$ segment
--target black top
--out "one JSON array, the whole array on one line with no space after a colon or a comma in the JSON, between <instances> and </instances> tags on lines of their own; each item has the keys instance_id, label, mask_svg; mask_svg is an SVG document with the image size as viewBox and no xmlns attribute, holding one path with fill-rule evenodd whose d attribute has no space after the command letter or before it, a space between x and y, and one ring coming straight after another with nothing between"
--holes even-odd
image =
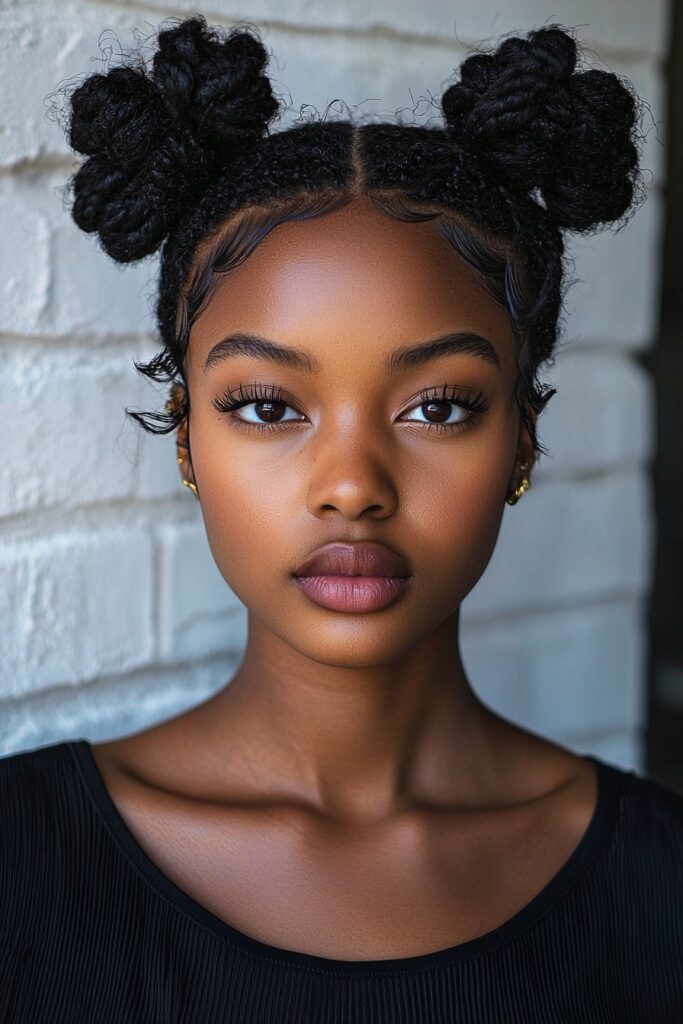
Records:
<instances>
[{"instance_id":1,"label":"black top","mask_svg":"<svg viewBox=\"0 0 683 1024\"><path fill-rule=\"evenodd\" d=\"M342 961L269 946L231 927L176 886L145 854L112 801L86 739L0 757L0 1020L5 1024L303 1024L427 1024L431 1022L493 1024L681 1024L683 1020L683 800L654 782L591 758L598 772L598 799L590 824L571 856L538 895L503 925L482 936L450 948L408 958Z\"/></svg>"}]
</instances>

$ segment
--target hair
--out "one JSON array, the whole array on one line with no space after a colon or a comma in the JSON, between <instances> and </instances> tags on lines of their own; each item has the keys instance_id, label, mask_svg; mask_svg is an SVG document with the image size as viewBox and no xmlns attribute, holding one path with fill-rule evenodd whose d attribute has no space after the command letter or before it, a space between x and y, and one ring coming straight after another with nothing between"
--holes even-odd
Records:
<instances>
[{"instance_id":1,"label":"hair","mask_svg":"<svg viewBox=\"0 0 683 1024\"><path fill-rule=\"evenodd\" d=\"M442 126L315 119L276 132L270 127L280 107L264 70L269 56L255 28L210 28L202 16L193 16L159 32L151 66L138 58L87 78L70 94L68 132L71 148L87 157L70 181L72 216L81 229L98 235L102 248L118 263L135 262L161 249L156 314L162 349L147 363L135 362L136 369L155 382L184 384L181 401L160 412L125 411L146 430L160 435L175 430L190 410L185 365L191 327L210 299L219 277L240 264L278 223L321 216L362 195L387 216L406 221L432 220L494 300L509 313L515 339L517 369L516 400L537 454L546 451L539 443L534 420L555 391L539 381L539 368L550 362L558 339L566 278L565 232L584 233L613 224L621 227L644 193L639 167L638 126L641 104L630 82L610 72L581 67L578 45L569 31L554 25L504 39L493 52L472 54L460 66L460 80L448 86L441 97Z\"/></svg>"}]
</instances>

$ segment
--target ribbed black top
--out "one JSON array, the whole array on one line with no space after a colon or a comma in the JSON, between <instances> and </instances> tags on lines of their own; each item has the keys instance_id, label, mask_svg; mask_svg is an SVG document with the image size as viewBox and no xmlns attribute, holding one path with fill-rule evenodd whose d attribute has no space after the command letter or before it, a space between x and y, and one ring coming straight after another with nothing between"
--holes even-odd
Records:
<instances>
[{"instance_id":1,"label":"ribbed black top","mask_svg":"<svg viewBox=\"0 0 683 1024\"><path fill-rule=\"evenodd\" d=\"M354 1024L514 1024L681 1024L683 1020L683 800L655 783L592 758L598 773L598 800L590 824L571 856L539 894L503 925L481 937L447 949L404 959L342 961L269 946L228 925L174 884L145 854L112 801L86 739L0 757L0 1021L10 1024Z\"/></svg>"}]
</instances>

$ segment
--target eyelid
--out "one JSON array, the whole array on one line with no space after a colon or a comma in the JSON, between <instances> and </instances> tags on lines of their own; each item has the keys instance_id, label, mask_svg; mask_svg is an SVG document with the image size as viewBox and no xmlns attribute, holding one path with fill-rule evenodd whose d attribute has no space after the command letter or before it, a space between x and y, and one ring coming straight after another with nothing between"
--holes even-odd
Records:
<instances>
[{"instance_id":1,"label":"eyelid","mask_svg":"<svg viewBox=\"0 0 683 1024\"><path fill-rule=\"evenodd\" d=\"M245 385L240 383L236 389L228 388L219 396L213 399L212 404L219 412L224 413L248 404L264 401L282 402L295 408L294 403L279 385L263 385L259 382Z\"/></svg>"},{"instance_id":2,"label":"eyelid","mask_svg":"<svg viewBox=\"0 0 683 1024\"><path fill-rule=\"evenodd\" d=\"M447 401L466 408L473 406L479 407L483 411L489 407L481 390L473 396L473 389L466 386L444 384L440 386L434 386L422 389L418 394L411 399L411 403L405 411L419 405L428 403L432 401Z\"/></svg>"}]
</instances>

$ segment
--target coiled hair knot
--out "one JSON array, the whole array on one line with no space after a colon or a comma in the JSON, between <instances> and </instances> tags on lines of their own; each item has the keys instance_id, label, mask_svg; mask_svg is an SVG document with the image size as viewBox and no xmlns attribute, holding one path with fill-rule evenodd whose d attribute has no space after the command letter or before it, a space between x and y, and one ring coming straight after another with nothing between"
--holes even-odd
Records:
<instances>
[{"instance_id":1,"label":"coiled hair knot","mask_svg":"<svg viewBox=\"0 0 683 1024\"><path fill-rule=\"evenodd\" d=\"M73 218L84 231L98 233L104 250L118 262L131 262L156 251L183 210L205 190L212 177L238 152L241 156L262 137L279 108L268 78L262 73L269 57L262 41L245 29L233 30L223 39L216 29L209 29L202 15L160 32L151 72L142 67L122 66L91 76L72 93L69 140L73 149L89 157L73 177Z\"/></svg>"},{"instance_id":2,"label":"coiled hair knot","mask_svg":"<svg viewBox=\"0 0 683 1024\"><path fill-rule=\"evenodd\" d=\"M444 92L441 103L448 136L511 191L538 195L552 222L561 228L582 232L622 217L632 202L638 167L638 152L632 137L637 118L637 98L614 73L597 70L576 71L578 51L574 38L556 25L530 32L527 38L508 38L491 54L475 54L462 63L460 80Z\"/></svg>"}]
</instances>

